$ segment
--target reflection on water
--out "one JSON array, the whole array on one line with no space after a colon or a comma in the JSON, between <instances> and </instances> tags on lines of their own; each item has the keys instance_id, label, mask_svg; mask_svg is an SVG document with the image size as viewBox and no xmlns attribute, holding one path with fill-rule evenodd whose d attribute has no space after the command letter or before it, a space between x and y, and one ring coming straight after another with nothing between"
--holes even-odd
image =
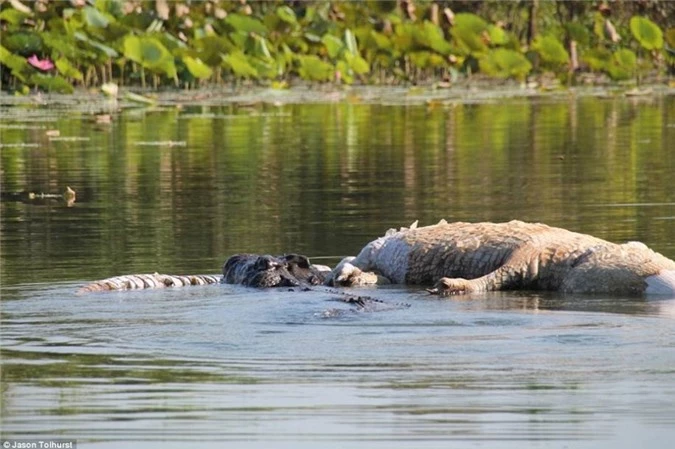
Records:
<instances>
[{"instance_id":1,"label":"reflection on water","mask_svg":"<svg viewBox=\"0 0 675 449\"><path fill-rule=\"evenodd\" d=\"M422 289L393 287L371 290L372 296L411 307L368 313L358 312L324 292L261 292L223 285L73 297L82 281L131 272L215 272L230 253L300 251L331 263L392 227L447 218L461 220L536 220L616 240L639 240L675 258L675 193L670 175L675 168L675 99L670 95L636 101L619 98L522 99L480 104L455 103L396 106L352 103L296 105L158 107L114 112L111 125L98 123L84 112L43 107L0 107L1 191L59 193L68 185L78 192L73 208L58 200L1 202L2 382L0 392L3 437L76 437L83 447L182 447L200 442L210 447L447 447L450 441L485 447L667 447L675 434L675 299L635 299L524 293L494 293L447 300L431 299ZM59 139L50 139L47 130L59 129Z\"/></svg>"},{"instance_id":2,"label":"reflection on water","mask_svg":"<svg viewBox=\"0 0 675 449\"><path fill-rule=\"evenodd\" d=\"M133 271L215 272L227 255L237 252L302 252L314 257L354 254L365 242L387 229L419 221L425 224L440 220L501 221L517 218L556 225L618 241L640 240L670 256L675 256L675 191L672 187L675 153L669 144L675 140L675 96L663 96L645 100L574 98L564 101L521 99L496 103L399 106L348 103L242 107L234 105L124 110L114 116L112 124L100 125L83 113L60 113L47 109L5 108L1 128L2 191L62 192L69 185L77 191L77 207L65 208L59 201L46 204L2 202L2 278L6 283L93 279ZM88 141L49 140L45 131L58 128L61 137L87 137ZM12 147L13 143L38 144L34 147Z\"/></svg>"}]
</instances>

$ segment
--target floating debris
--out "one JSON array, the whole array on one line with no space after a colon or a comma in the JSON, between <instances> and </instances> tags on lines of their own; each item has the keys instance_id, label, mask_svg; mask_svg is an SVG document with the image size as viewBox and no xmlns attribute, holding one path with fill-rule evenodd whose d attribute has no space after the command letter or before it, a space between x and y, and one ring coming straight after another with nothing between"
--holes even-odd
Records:
<instances>
[{"instance_id":1,"label":"floating debris","mask_svg":"<svg viewBox=\"0 0 675 449\"><path fill-rule=\"evenodd\" d=\"M0 148L35 148L40 146L36 143L0 143Z\"/></svg>"},{"instance_id":2,"label":"floating debris","mask_svg":"<svg viewBox=\"0 0 675 449\"><path fill-rule=\"evenodd\" d=\"M24 130L35 129L43 129L46 127L42 126L35 125L15 124L0 124L0 129L17 129Z\"/></svg>"},{"instance_id":3,"label":"floating debris","mask_svg":"<svg viewBox=\"0 0 675 449\"><path fill-rule=\"evenodd\" d=\"M111 124L112 122L112 116L109 114L100 114L95 116L95 123L100 124Z\"/></svg>"},{"instance_id":4,"label":"floating debris","mask_svg":"<svg viewBox=\"0 0 675 449\"><path fill-rule=\"evenodd\" d=\"M124 96L125 99L131 101L138 103L147 104L155 104L156 100L151 98L140 95L130 92L126 92Z\"/></svg>"},{"instance_id":5,"label":"floating debris","mask_svg":"<svg viewBox=\"0 0 675 449\"><path fill-rule=\"evenodd\" d=\"M142 141L136 142L136 145L141 146L167 146L171 147L175 146L179 146L183 147L187 145L185 141L174 141L168 140L170 141Z\"/></svg>"},{"instance_id":6,"label":"floating debris","mask_svg":"<svg viewBox=\"0 0 675 449\"><path fill-rule=\"evenodd\" d=\"M10 192L0 192L0 199L4 201L31 202L35 201L37 202L47 200L64 200L69 208L76 202L76 191L67 185L65 191L62 193L55 193L33 192L28 191Z\"/></svg>"},{"instance_id":7,"label":"floating debris","mask_svg":"<svg viewBox=\"0 0 675 449\"><path fill-rule=\"evenodd\" d=\"M624 96L630 97L643 96L647 96L652 95L653 91L649 88L642 89L636 88L624 92Z\"/></svg>"},{"instance_id":8,"label":"floating debris","mask_svg":"<svg viewBox=\"0 0 675 449\"><path fill-rule=\"evenodd\" d=\"M101 91L106 95L110 97L117 97L119 89L117 84L113 83L104 83L101 87Z\"/></svg>"},{"instance_id":9,"label":"floating debris","mask_svg":"<svg viewBox=\"0 0 675 449\"><path fill-rule=\"evenodd\" d=\"M56 136L48 138L51 141L63 141L67 142L84 141L89 141L91 137L73 136Z\"/></svg>"}]
</instances>

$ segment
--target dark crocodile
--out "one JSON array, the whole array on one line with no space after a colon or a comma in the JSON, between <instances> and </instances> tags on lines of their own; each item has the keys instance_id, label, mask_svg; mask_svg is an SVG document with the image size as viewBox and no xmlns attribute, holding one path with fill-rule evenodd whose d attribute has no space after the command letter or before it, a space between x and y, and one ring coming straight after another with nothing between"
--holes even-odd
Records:
<instances>
[{"instance_id":1,"label":"dark crocodile","mask_svg":"<svg viewBox=\"0 0 675 449\"><path fill-rule=\"evenodd\" d=\"M328 271L323 272L316 266L311 264L306 256L294 254L279 256L247 254L238 254L229 258L223 266L223 283L239 284L251 287L261 288L284 287L296 287L306 285L319 285L324 283L325 275Z\"/></svg>"},{"instance_id":2,"label":"dark crocodile","mask_svg":"<svg viewBox=\"0 0 675 449\"><path fill-rule=\"evenodd\" d=\"M97 281L86 285L78 290L78 295L94 292L173 287L192 285L203 285L220 283L235 284L256 288L286 288L302 291L316 291L335 295L335 300L349 304L362 311L378 311L409 306L399 303L393 304L365 295L355 294L322 286L331 269L324 266L311 264L307 256L292 254L279 256L248 254L237 254L228 258L223 267L223 275L190 275L142 274L118 276Z\"/></svg>"}]
</instances>

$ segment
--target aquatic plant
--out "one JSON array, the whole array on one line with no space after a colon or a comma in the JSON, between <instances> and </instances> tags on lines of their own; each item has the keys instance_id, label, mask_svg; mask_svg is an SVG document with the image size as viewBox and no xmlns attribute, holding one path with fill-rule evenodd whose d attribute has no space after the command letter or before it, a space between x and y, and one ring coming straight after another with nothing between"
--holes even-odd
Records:
<instances>
[{"instance_id":1,"label":"aquatic plant","mask_svg":"<svg viewBox=\"0 0 675 449\"><path fill-rule=\"evenodd\" d=\"M602 72L617 80L636 78L647 72L662 73L674 64L675 28L661 29L675 13L675 2L625 2L601 3L597 8L586 2L523 2L405 0L332 2L323 0L297 1L268 0L256 2L211 0L200 2L170 2L154 0L14 0L0 4L0 26L3 34L0 49L1 82L4 89L23 91L30 87L69 93L76 86L99 86L112 81L119 85L140 85L192 87L203 83L252 82L283 86L292 81L352 83L395 83L453 79L477 75L522 80L542 72L552 72L564 80L577 71Z\"/></svg>"}]
</instances>

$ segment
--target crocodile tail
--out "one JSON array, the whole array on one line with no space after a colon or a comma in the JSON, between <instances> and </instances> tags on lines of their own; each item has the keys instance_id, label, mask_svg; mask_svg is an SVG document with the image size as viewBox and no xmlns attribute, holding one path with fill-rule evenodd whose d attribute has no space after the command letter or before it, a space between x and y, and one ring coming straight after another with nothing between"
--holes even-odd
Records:
<instances>
[{"instance_id":1,"label":"crocodile tail","mask_svg":"<svg viewBox=\"0 0 675 449\"><path fill-rule=\"evenodd\" d=\"M77 295L82 295L88 293L108 291L117 291L135 289L151 289L169 287L178 287L192 285L203 285L220 283L222 277L218 275L170 275L156 273L152 274L138 274L118 276L96 281L88 284L82 287L77 291Z\"/></svg>"}]
</instances>

